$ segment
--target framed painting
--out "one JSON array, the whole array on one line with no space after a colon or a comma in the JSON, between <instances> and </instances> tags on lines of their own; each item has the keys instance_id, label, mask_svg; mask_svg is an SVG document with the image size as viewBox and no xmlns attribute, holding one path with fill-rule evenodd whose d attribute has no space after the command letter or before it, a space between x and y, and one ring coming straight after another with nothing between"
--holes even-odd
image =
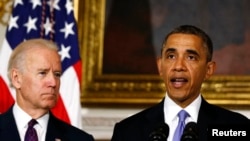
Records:
<instances>
[{"instance_id":1,"label":"framed painting","mask_svg":"<svg viewBox=\"0 0 250 141\"><path fill-rule=\"evenodd\" d=\"M82 104L86 106L106 106L121 107L136 106L143 107L152 105L158 103L165 96L165 88L163 82L157 73L156 64L156 58L159 54L162 41L165 35L170 29L178 24L193 24L201 27L212 35L216 35L216 38L212 38L215 46L214 54L214 58L218 65L216 74L202 85L202 94L209 102L218 105L229 108L250 108L250 70L247 64L250 54L246 49L250 47L250 26L249 12L249 3L243 0L237 3L237 1L230 1L224 5L228 12L220 11L214 14L212 9L221 7L216 7L220 1L213 0L201 2L197 0L192 0L192 3L186 2L178 3L162 0L80 0L75 0L77 4L76 9L78 22L79 38L83 63L82 91L81 100ZM241 19L227 19L227 14L231 15L236 12ZM220 30L226 24L231 30ZM222 37L227 37L231 40L225 43ZM224 22L217 22L220 17L224 17ZM179 10L171 13L174 9ZM234 38L234 34L239 35ZM237 28L233 25L238 24ZM244 34L236 34L240 32Z\"/></svg>"}]
</instances>

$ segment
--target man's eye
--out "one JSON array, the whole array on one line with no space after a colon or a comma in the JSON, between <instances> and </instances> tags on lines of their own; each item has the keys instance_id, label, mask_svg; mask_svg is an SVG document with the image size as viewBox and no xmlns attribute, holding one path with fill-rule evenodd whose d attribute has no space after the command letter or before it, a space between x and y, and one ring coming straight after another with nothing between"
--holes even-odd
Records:
<instances>
[{"instance_id":1,"label":"man's eye","mask_svg":"<svg viewBox=\"0 0 250 141\"><path fill-rule=\"evenodd\" d=\"M41 75L46 75L46 72L44 71L38 73Z\"/></svg>"},{"instance_id":2,"label":"man's eye","mask_svg":"<svg viewBox=\"0 0 250 141\"><path fill-rule=\"evenodd\" d=\"M174 55L172 54L170 54L168 55L167 56L168 59L173 59L174 57Z\"/></svg>"},{"instance_id":3,"label":"man's eye","mask_svg":"<svg viewBox=\"0 0 250 141\"><path fill-rule=\"evenodd\" d=\"M57 77L61 77L62 73L61 75L61 72L56 72L55 75Z\"/></svg>"},{"instance_id":4,"label":"man's eye","mask_svg":"<svg viewBox=\"0 0 250 141\"><path fill-rule=\"evenodd\" d=\"M187 57L189 58L187 59L192 60L197 60L197 58L195 56L191 55Z\"/></svg>"}]
</instances>

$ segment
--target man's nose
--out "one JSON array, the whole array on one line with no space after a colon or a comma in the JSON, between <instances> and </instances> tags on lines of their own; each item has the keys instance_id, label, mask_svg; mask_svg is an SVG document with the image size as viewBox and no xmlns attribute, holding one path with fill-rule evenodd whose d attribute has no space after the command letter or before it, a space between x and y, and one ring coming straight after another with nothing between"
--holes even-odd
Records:
<instances>
[{"instance_id":1,"label":"man's nose","mask_svg":"<svg viewBox=\"0 0 250 141\"><path fill-rule=\"evenodd\" d=\"M183 58L179 58L175 60L177 61L174 62L174 68L172 68L176 71L184 71L186 68L185 64L185 60Z\"/></svg>"},{"instance_id":2,"label":"man's nose","mask_svg":"<svg viewBox=\"0 0 250 141\"><path fill-rule=\"evenodd\" d=\"M53 87L55 87L59 78L57 77L52 73L51 72L48 76L48 84Z\"/></svg>"}]
</instances>

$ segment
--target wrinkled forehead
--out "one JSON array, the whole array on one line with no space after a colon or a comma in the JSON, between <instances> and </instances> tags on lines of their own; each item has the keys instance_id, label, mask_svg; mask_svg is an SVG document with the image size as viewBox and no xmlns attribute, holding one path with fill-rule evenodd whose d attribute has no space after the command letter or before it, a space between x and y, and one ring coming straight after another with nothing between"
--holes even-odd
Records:
<instances>
[{"instance_id":1,"label":"wrinkled forehead","mask_svg":"<svg viewBox=\"0 0 250 141\"><path fill-rule=\"evenodd\" d=\"M25 41L21 43L17 46L17 50L27 50L27 51L32 48L46 48L50 49L55 50L57 51L58 49L57 45L54 42L42 39L30 39L32 40Z\"/></svg>"},{"instance_id":2,"label":"wrinkled forehead","mask_svg":"<svg viewBox=\"0 0 250 141\"><path fill-rule=\"evenodd\" d=\"M198 52L206 53L205 54L206 57L207 50L206 43L205 45L201 37L192 34L188 34L176 33L174 34L172 34L168 37L163 45L161 52L163 53L170 48L171 48L171 51L186 50L196 50Z\"/></svg>"},{"instance_id":3,"label":"wrinkled forehead","mask_svg":"<svg viewBox=\"0 0 250 141\"><path fill-rule=\"evenodd\" d=\"M205 49L203 40L198 36L190 34L172 34L166 41L163 47L164 48L168 47L166 48L183 47L197 48L203 49L201 50Z\"/></svg>"},{"instance_id":4,"label":"wrinkled forehead","mask_svg":"<svg viewBox=\"0 0 250 141\"><path fill-rule=\"evenodd\" d=\"M61 71L61 62L60 57L57 51L45 48L31 48L27 53L25 66L28 68L37 69L50 69L54 70Z\"/></svg>"}]
</instances>

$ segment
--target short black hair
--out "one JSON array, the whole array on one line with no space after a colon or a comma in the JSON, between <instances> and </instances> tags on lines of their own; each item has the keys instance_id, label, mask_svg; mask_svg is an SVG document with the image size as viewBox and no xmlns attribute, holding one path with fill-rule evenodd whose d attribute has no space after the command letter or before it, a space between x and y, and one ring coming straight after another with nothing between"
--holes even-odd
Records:
<instances>
[{"instance_id":1,"label":"short black hair","mask_svg":"<svg viewBox=\"0 0 250 141\"><path fill-rule=\"evenodd\" d=\"M163 43L162 50L166 42L170 35L180 33L186 34L190 34L195 35L199 37L203 40L204 44L204 48L205 46L207 50L207 60L208 62L212 60L213 50L213 44L211 39L208 34L204 32L204 31L197 27L192 25L183 25L179 26L175 28L169 33L166 36Z\"/></svg>"}]
</instances>

